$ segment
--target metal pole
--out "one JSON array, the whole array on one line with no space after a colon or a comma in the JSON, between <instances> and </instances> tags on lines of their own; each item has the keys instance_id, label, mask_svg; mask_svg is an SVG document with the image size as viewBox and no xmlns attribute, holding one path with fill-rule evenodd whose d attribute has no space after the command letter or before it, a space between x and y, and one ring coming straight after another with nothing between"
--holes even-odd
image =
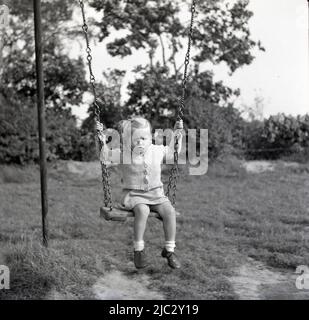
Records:
<instances>
[{"instance_id":1,"label":"metal pole","mask_svg":"<svg viewBox=\"0 0 309 320\"><path fill-rule=\"evenodd\" d=\"M47 215L48 211L47 188L47 172L46 167L45 138L45 116L44 93L43 71L42 60L42 37L41 14L41 0L33 0L34 16L35 38L36 65L37 85L37 101L38 119L39 139L40 161L40 170L41 192L42 220L43 245L47 247L48 245L48 224Z\"/></svg>"}]
</instances>

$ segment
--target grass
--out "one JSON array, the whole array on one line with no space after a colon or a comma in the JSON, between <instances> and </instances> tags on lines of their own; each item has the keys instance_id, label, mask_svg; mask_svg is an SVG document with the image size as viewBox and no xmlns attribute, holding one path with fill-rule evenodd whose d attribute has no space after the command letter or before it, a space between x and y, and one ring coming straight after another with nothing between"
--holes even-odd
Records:
<instances>
[{"instance_id":1,"label":"grass","mask_svg":"<svg viewBox=\"0 0 309 320\"><path fill-rule=\"evenodd\" d=\"M0 183L0 264L9 265L11 272L11 290L0 292L0 299L50 299L55 292L68 299L95 299L91 288L98 278L115 269L120 271L130 278L145 274L150 277L151 287L161 292L169 299L238 299L229 280L235 267L239 266L248 256L264 262L270 266L293 270L297 265L308 264L309 252L308 238L305 231L309 224L308 212L309 202L309 182L308 165L302 164L303 170L278 165L276 171L257 174L248 174L235 161L213 164L206 175L194 177L184 174L179 185L177 209L183 214L178 220L177 239L177 251L183 266L179 271L170 270L160 255L163 242L163 233L161 221L149 220L145 237L148 254L153 265L139 272L132 265L132 247L133 227L132 220L122 223L101 221L98 215L102 195L100 179L92 178L85 179L54 167L49 167L49 213L50 249L41 248L40 188L37 167L13 168L6 166L0 167ZM120 191L120 182L117 170L113 170L112 177L116 196Z\"/></svg>"}]
</instances>

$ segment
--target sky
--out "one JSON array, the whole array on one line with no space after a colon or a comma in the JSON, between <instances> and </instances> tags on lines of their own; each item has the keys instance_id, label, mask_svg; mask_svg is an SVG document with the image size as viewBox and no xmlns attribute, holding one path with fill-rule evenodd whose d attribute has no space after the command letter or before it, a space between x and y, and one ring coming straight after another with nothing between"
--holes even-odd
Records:
<instances>
[{"instance_id":1,"label":"sky","mask_svg":"<svg viewBox=\"0 0 309 320\"><path fill-rule=\"evenodd\" d=\"M242 94L235 102L235 106L242 111L244 105L253 106L256 97L263 98L263 117L275 114L282 113L294 115L309 113L309 89L308 10L307 0L250 0L249 8L254 14L250 21L249 26L253 40L260 40L266 52L258 51L254 52L256 57L252 64L238 69L232 76L228 75L227 69L224 65L212 66L215 73L215 80L221 80L227 85L233 88L240 88ZM148 58L141 52L135 51L133 55L123 59L110 57L105 50L105 43L91 43L93 54L93 63L96 79L102 79L102 72L110 68L115 68L127 70L122 91L122 99L125 100L127 96L126 91L127 82L135 78L131 70L136 64L148 63ZM86 104L81 107L72 109L78 118L82 119L87 116L88 105ZM72 56L81 50L83 54L85 48L72 44ZM190 13L184 11L181 17L184 23L188 23ZM100 19L95 12L88 8L87 13L88 18L92 17ZM81 19L78 12L76 19ZM86 96L85 103L89 100ZM182 62L183 57L179 57Z\"/></svg>"}]
</instances>

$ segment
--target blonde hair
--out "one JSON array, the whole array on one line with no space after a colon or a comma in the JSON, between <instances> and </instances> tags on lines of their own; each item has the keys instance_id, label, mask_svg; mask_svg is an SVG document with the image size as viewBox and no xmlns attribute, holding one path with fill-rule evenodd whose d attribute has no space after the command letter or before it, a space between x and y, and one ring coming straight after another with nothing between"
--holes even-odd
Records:
<instances>
[{"instance_id":1,"label":"blonde hair","mask_svg":"<svg viewBox=\"0 0 309 320\"><path fill-rule=\"evenodd\" d=\"M151 126L150 122L146 119L142 117L135 117L130 120L131 122L131 127L133 132L135 128L136 129L145 129L149 128L150 132L151 130Z\"/></svg>"}]
</instances>

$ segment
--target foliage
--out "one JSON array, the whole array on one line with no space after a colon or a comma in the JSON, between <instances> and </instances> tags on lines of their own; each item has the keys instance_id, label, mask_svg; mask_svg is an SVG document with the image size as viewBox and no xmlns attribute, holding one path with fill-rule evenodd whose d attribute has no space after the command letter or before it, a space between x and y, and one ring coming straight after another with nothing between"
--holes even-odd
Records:
<instances>
[{"instance_id":1,"label":"foliage","mask_svg":"<svg viewBox=\"0 0 309 320\"><path fill-rule=\"evenodd\" d=\"M151 120L154 127L161 125L162 128L162 123L166 117L175 111L179 103L178 102L180 91L174 78L168 76L164 67L157 65L154 71L148 68L138 69L134 70L140 73L140 75L135 82L128 85L129 94L130 98L127 102L127 108L130 113L142 115Z\"/></svg>"},{"instance_id":2,"label":"foliage","mask_svg":"<svg viewBox=\"0 0 309 320\"><path fill-rule=\"evenodd\" d=\"M30 161L37 161L39 157L38 144L36 100L36 79L34 43L33 10L33 1L14 1L14 5L10 5L9 27L4 29L3 36L3 63L1 73L0 102L1 109L0 120L0 162L24 163ZM47 119L46 136L47 159L51 160L56 158L67 159L82 157L78 149L81 135L76 125L76 120L70 110L71 105L81 105L84 92L88 87L85 77L85 67L82 58L69 58L67 45L71 37L75 38L75 31L67 27L72 17L76 3L72 0L64 2L58 0L56 1L42 3L43 51L43 57L46 115Z\"/></svg>"},{"instance_id":3,"label":"foliage","mask_svg":"<svg viewBox=\"0 0 309 320\"><path fill-rule=\"evenodd\" d=\"M142 114L153 121L155 126L159 124L170 124L170 120L178 106L181 89L179 84L182 76L180 71L183 65L177 65L178 55L183 53L184 46L187 42L187 29L188 21L184 24L179 17L186 5L189 9L188 1L153 1L139 0L104 2L95 0L90 4L98 11L102 11L104 19L95 24L101 29L98 35L100 41L106 40L108 53L113 56L125 57L134 54L136 49L144 51L149 56L149 63L145 66L138 65L135 69L136 79L128 85L129 98L126 104L128 113ZM240 94L239 90L233 90L220 82L215 82L211 70L199 71L205 62L209 62L213 64L225 63L232 73L237 69L252 62L254 58L251 51L255 48L264 49L259 42L253 41L250 37L248 22L253 13L247 9L248 1L237 1L233 4L225 4L222 0L197 2L198 17L193 34L193 48L191 52L194 63L194 70L188 70L190 80L188 84L187 96L205 100L218 106L228 106L234 97ZM112 38L108 37L115 31L123 31L120 38ZM191 12L188 10L188 20Z\"/></svg>"},{"instance_id":4,"label":"foliage","mask_svg":"<svg viewBox=\"0 0 309 320\"><path fill-rule=\"evenodd\" d=\"M251 34L248 25L249 21L253 14L248 8L249 0L244 0L236 1L232 3L228 1L216 0L210 1L200 1L198 6L202 17L198 22L195 32L195 44L199 51L196 56L195 60L199 62L210 61L216 65L224 61L232 73L241 66L248 65L253 61L254 57L251 52L252 48L257 48L263 51L265 50L259 41L257 42L250 38Z\"/></svg>"},{"instance_id":5,"label":"foliage","mask_svg":"<svg viewBox=\"0 0 309 320\"><path fill-rule=\"evenodd\" d=\"M71 36L70 29L65 28L66 24L72 17L74 6L74 2L71 0L65 2L58 0L52 3L46 2L42 3L43 60L45 93L45 101L47 106L55 106L66 107L74 104L77 105L81 103L83 93L87 88L84 66L81 58L75 59L69 58L66 49L64 39L68 40ZM2 82L1 87L6 94L22 101L27 98L34 104L36 93L36 82L34 42L33 12L32 1L16 1L10 9L10 14L9 27L5 29L4 35L3 60Z\"/></svg>"},{"instance_id":6,"label":"foliage","mask_svg":"<svg viewBox=\"0 0 309 320\"><path fill-rule=\"evenodd\" d=\"M231 106L225 108L216 106L210 103L207 100L197 99L193 97L188 99L186 104L187 106L184 113L184 120L188 128L204 129L208 129L208 146L209 158L213 159L218 157L224 153L233 151L233 149L238 149L242 146L243 130L243 120L240 116L240 114L236 109Z\"/></svg>"},{"instance_id":7,"label":"foliage","mask_svg":"<svg viewBox=\"0 0 309 320\"><path fill-rule=\"evenodd\" d=\"M186 128L193 129L208 129L209 133L209 154L211 158L215 158L220 154L225 151L228 144L235 148L242 146L243 121L238 111L230 105L226 107L219 107L218 103L220 99L224 100L227 95L232 94L220 82L216 83L212 83L212 74L207 72L196 75L196 78L192 79L188 86L188 97L185 102L185 106L183 118ZM142 72L142 77L129 85L129 90L130 98L127 103L129 112L142 115L150 120L154 128L165 128L174 126L175 118L175 110L177 110L179 103L180 89L173 77L167 77L164 67L157 66L153 71L145 68ZM209 79L209 85L218 87L221 95L207 95L210 91L203 90L207 85L207 81L203 81L202 78Z\"/></svg>"},{"instance_id":8,"label":"foliage","mask_svg":"<svg viewBox=\"0 0 309 320\"><path fill-rule=\"evenodd\" d=\"M166 72L166 68L162 67L158 64L154 69L146 68L137 68L136 72L139 72L139 75L135 82L128 85L129 94L130 98L127 102L127 106L128 112L135 114L140 114L150 119L155 127L159 124L165 123L172 127L175 120L175 113L179 105L179 99L181 95L181 89L174 77L169 76ZM232 90L224 86L221 81L217 82L213 81L213 72L204 72L195 74L190 80L188 84L186 93L188 98L193 98L199 100L205 100L209 104L218 106L226 101L234 95L239 95L238 90ZM197 114L204 110L196 110Z\"/></svg>"},{"instance_id":9,"label":"foliage","mask_svg":"<svg viewBox=\"0 0 309 320\"><path fill-rule=\"evenodd\" d=\"M46 128L46 136L47 148L49 151L49 153L55 157L66 160L70 159L77 160L76 154L79 148L80 132L76 125L76 120L74 116L72 116L70 109L66 109L54 107L47 109L46 118L47 125Z\"/></svg>"},{"instance_id":10,"label":"foliage","mask_svg":"<svg viewBox=\"0 0 309 320\"><path fill-rule=\"evenodd\" d=\"M125 72L117 69L113 69L103 73L104 79L105 79L104 83L97 83L96 88L98 99L98 104L100 109L100 113L101 121L107 128L111 128L115 126L117 122L123 118L123 114L124 110L121 104L121 88L123 79ZM84 133L89 133L93 132L94 124L94 108L92 104L88 110L89 115L83 122L81 128Z\"/></svg>"},{"instance_id":11,"label":"foliage","mask_svg":"<svg viewBox=\"0 0 309 320\"><path fill-rule=\"evenodd\" d=\"M108 37L113 30L126 30L125 35L120 38L116 38L107 44L107 48L112 56L119 56L123 57L132 54L134 49L140 49L147 50L151 61L154 56L154 51L161 47L163 65L174 64L176 55L182 48L184 39L187 35L186 25L181 22L179 14L184 6L188 5L188 1L150 1L146 0L108 1L103 2L96 0L90 4L97 10L103 12L103 19L97 23L101 31L99 37L101 41ZM213 0L211 1L197 1L197 10L199 15L194 32L193 43L197 52L194 58L196 62L210 61L214 63L226 62L232 72L241 66L252 63L253 58L250 50L257 47L263 50L261 44L250 39L250 32L248 26L248 22L253 13L247 9L248 1L237 1L233 4L227 3L221 0ZM166 56L167 48L171 50L170 57Z\"/></svg>"},{"instance_id":12,"label":"foliage","mask_svg":"<svg viewBox=\"0 0 309 320\"><path fill-rule=\"evenodd\" d=\"M245 150L245 155L252 158L276 158L292 153L300 154L308 149L309 116L288 117L282 114L263 121L261 116L263 101L257 98L255 109L247 110L251 122L244 121L231 102L240 94L240 90L233 90L220 81L215 81L213 72L204 68L205 63L218 64L225 63L231 73L254 60L253 49L264 50L260 42L251 39L248 23L253 14L248 9L248 1L225 2L220 0L202 1L197 4L198 17L193 35L192 61L187 84L184 117L186 128L209 129L209 155L214 158L225 152L237 149ZM90 29L90 35L106 41L107 51L113 56L125 57L134 54L136 50L142 50L149 56L149 63L144 66L137 65L134 70L136 77L128 86L129 98L124 104L121 100L121 92L125 71L114 69L104 73L105 82L96 84L101 112L101 121L108 127L114 127L118 121L132 114L140 114L151 120L154 128L173 127L181 93L181 65L177 65L178 57L186 49L187 27L188 21L181 23L181 14L188 2L184 0L172 1L121 0L112 1L94 1L89 4L94 8L104 13L104 20L95 22L100 31L97 35ZM71 29L68 25L78 4L72 0L64 2L57 0L57 4L46 1L42 3L45 95L47 122L47 155L49 160L57 158L83 160L92 160L96 156L94 133L94 106L89 107L89 117L83 121L80 131L76 125L76 120L70 110L70 106L82 104L83 93L89 88L85 77L85 66L82 58L70 59L67 53L67 42L81 34L75 28ZM38 160L37 129L35 104L36 100L32 1L18 1L10 9L10 27L5 30L3 39L4 49L0 94L0 161L22 163ZM108 37L116 31L122 31L119 38Z\"/></svg>"},{"instance_id":13,"label":"foliage","mask_svg":"<svg viewBox=\"0 0 309 320\"><path fill-rule=\"evenodd\" d=\"M37 113L35 108L30 108L26 106L22 107L18 104L14 105L2 97L0 103L1 106L0 111L0 163L11 163L24 164L28 162L37 162L39 159L37 119ZM81 132L76 126L76 119L71 113L70 109L66 109L54 107L49 107L46 111L46 152L47 160L62 159L71 159L80 160L86 157L81 150L81 146L85 149L86 144L89 150L90 142L81 137Z\"/></svg>"},{"instance_id":14,"label":"foliage","mask_svg":"<svg viewBox=\"0 0 309 320\"><path fill-rule=\"evenodd\" d=\"M247 125L245 134L247 154L248 156L258 158L267 158L274 159L294 153L306 153L309 147L309 115L299 116L296 117L279 114L275 116L271 116L263 122L256 121Z\"/></svg>"}]
</instances>

